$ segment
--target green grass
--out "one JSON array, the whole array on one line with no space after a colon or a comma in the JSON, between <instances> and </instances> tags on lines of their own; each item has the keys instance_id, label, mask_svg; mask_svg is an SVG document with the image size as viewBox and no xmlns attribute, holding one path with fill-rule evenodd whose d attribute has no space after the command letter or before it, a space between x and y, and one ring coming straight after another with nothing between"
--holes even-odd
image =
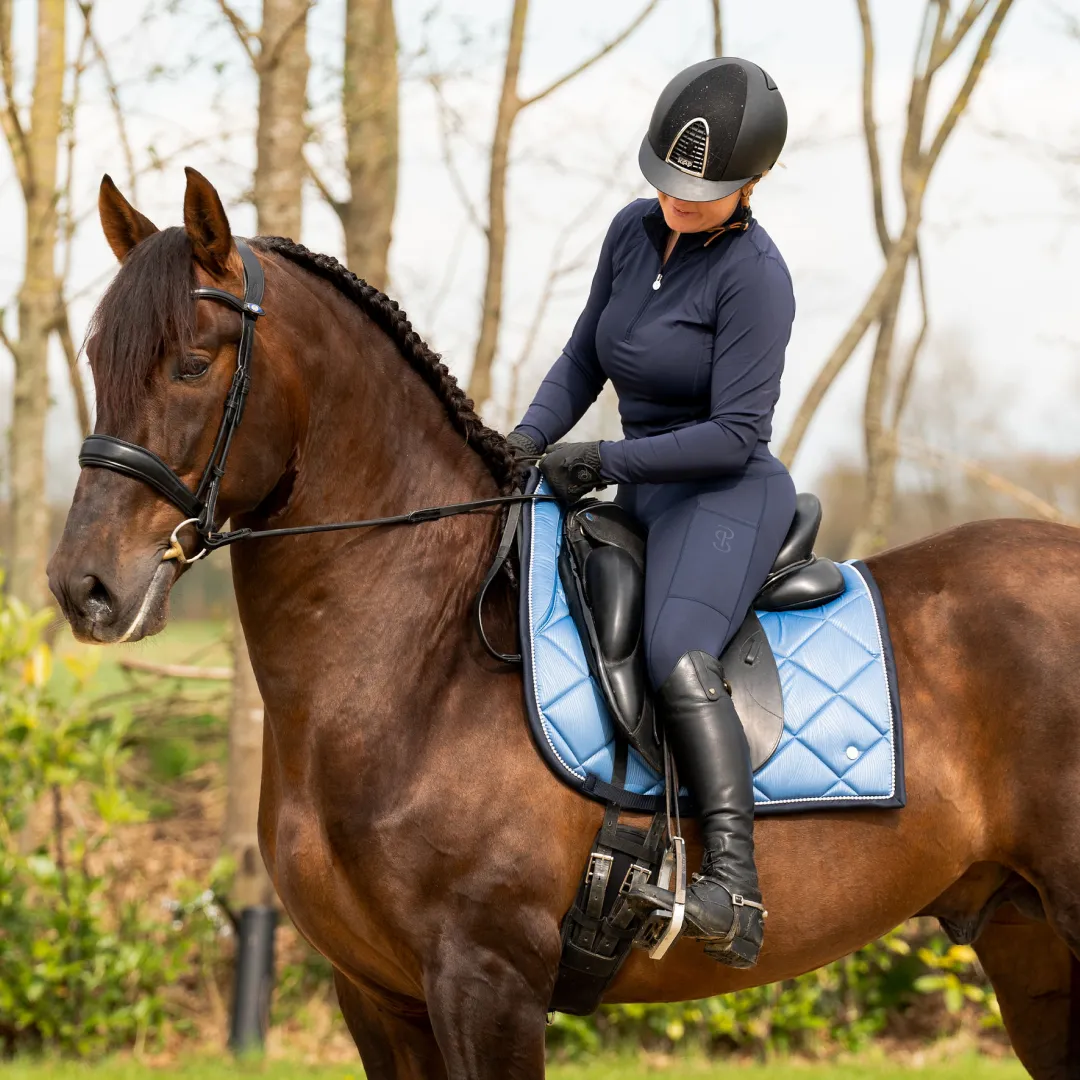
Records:
<instances>
[{"instance_id":1,"label":"green grass","mask_svg":"<svg viewBox=\"0 0 1080 1080\"><path fill-rule=\"evenodd\" d=\"M1027 1075L1017 1062L966 1057L923 1067L882 1062L859 1064L810 1064L796 1061L765 1065L741 1065L719 1062L707 1063L676 1059L667 1063L633 1059L603 1058L586 1063L548 1067L547 1080L644 1080L661 1076L709 1080L901 1080L912 1075L922 1080L1021 1080ZM18 1062L0 1066L1 1080L237 1080L244 1077L257 1077L266 1080L362 1080L363 1074L357 1065L310 1066L285 1062L236 1064L218 1059L197 1059L173 1068L151 1068L120 1059L92 1066L69 1062Z\"/></svg>"}]
</instances>

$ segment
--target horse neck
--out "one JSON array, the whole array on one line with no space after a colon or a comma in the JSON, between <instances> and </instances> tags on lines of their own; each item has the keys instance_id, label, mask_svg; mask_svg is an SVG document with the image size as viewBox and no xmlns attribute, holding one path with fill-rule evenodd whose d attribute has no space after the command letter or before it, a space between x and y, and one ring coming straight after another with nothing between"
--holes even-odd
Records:
<instances>
[{"instance_id":1,"label":"horse neck","mask_svg":"<svg viewBox=\"0 0 1080 1080\"><path fill-rule=\"evenodd\" d=\"M238 545L232 548L234 576L242 621L270 721L311 744L309 725L362 712L365 738L400 722L403 707L423 708L423 687L445 687L463 652L475 647L470 603L496 543L497 517L483 513L419 525L318 534ZM306 296L288 297L289 315L306 328L296 361L296 439L283 509L245 517L245 527L277 527L383 516L427 506L495 495L498 488L487 466L453 426L442 403L384 333L350 301L323 281L306 281ZM436 722L429 708L425 722Z\"/></svg>"}]
</instances>

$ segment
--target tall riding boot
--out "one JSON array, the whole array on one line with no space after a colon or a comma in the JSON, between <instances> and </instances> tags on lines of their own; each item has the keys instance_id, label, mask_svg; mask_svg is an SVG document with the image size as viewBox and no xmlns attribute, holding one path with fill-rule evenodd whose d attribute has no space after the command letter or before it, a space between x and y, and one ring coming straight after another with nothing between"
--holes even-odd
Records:
<instances>
[{"instance_id":1,"label":"tall riding boot","mask_svg":"<svg viewBox=\"0 0 1080 1080\"><path fill-rule=\"evenodd\" d=\"M755 965L763 938L764 913L754 858L752 772L748 744L732 700L725 689L721 666L716 658L699 650L683 655L657 694L656 702L681 781L686 784L697 807L704 848L702 867L687 890L684 935L706 942L706 953L731 967L746 968ZM653 887L644 886L641 899Z\"/></svg>"}]
</instances>

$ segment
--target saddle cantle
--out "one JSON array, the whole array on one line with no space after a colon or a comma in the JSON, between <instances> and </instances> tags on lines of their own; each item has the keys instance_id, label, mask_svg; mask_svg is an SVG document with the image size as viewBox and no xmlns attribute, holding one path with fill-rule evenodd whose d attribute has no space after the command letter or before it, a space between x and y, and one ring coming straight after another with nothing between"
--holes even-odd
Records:
<instances>
[{"instance_id":1,"label":"saddle cantle","mask_svg":"<svg viewBox=\"0 0 1080 1080\"><path fill-rule=\"evenodd\" d=\"M646 531L631 515L614 503L590 499L567 512L558 566L570 610L582 639L588 664L614 720L629 742L655 771L662 772L661 751L651 696L648 691L642 634ZM742 624L720 658L728 688L747 735L754 771L760 768L775 751L783 733L783 698L775 657L754 610L777 611L817 607L839 596L846 590L843 575L834 562L814 556L813 547L822 517L821 502L811 493L797 496L795 517L769 575Z\"/></svg>"}]
</instances>

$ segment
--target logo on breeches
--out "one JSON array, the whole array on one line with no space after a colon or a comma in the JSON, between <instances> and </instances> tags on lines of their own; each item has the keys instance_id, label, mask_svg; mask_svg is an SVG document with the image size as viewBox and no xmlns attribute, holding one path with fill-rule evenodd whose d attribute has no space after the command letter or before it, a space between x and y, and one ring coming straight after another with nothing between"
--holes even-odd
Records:
<instances>
[{"instance_id":1,"label":"logo on breeches","mask_svg":"<svg viewBox=\"0 0 1080 1080\"><path fill-rule=\"evenodd\" d=\"M735 535L733 530L725 526L721 526L716 529L713 545L715 549L721 552L727 552L731 551L730 542Z\"/></svg>"}]
</instances>

